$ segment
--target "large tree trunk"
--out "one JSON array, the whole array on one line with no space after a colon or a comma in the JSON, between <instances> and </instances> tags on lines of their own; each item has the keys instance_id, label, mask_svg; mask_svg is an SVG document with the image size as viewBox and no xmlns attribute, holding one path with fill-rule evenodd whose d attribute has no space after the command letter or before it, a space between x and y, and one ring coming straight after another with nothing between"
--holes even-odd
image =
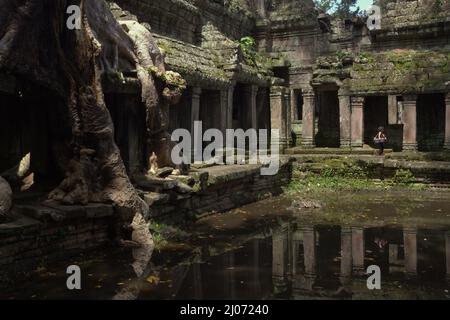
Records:
<instances>
[{"instance_id":1,"label":"large tree trunk","mask_svg":"<svg viewBox=\"0 0 450 320\"><path fill-rule=\"evenodd\" d=\"M66 177L59 187L49 195L49 199L66 204L85 204L89 202L113 202L119 214L118 219L131 224L135 232L133 237L142 243L151 244L151 238L145 220L148 207L140 198L130 181L121 158L119 150L114 141L114 129L110 115L105 105L101 81L101 72L114 72L137 69L142 83L144 99L149 113L158 109L159 98L157 89L146 67L160 57L152 52L144 52L152 48L143 46L145 39L140 42L131 39L113 17L106 2L102 0L89 1L81 0L0 0L0 72L8 72L25 77L53 89L56 93L65 97L70 115L73 137L73 158L69 161ZM78 5L82 12L81 30L69 30L66 26L66 8L73 4ZM163 63L158 60L158 67L163 69ZM145 59L153 55L154 59Z\"/></svg>"}]
</instances>

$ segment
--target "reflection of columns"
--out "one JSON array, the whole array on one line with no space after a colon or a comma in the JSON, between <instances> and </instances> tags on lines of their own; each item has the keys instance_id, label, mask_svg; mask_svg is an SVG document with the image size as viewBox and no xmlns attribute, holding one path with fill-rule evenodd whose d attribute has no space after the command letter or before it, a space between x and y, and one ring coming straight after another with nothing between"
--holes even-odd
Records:
<instances>
[{"instance_id":1,"label":"reflection of columns","mask_svg":"<svg viewBox=\"0 0 450 320\"><path fill-rule=\"evenodd\" d=\"M284 93L285 87L275 86L271 87L270 100L271 124L271 130L279 130L279 138L278 142L280 150L282 153L287 144L286 135L286 105L284 102Z\"/></svg>"},{"instance_id":2,"label":"reflection of columns","mask_svg":"<svg viewBox=\"0 0 450 320\"><path fill-rule=\"evenodd\" d=\"M364 127L364 113L363 109L365 98L363 97L351 97L351 147L363 147Z\"/></svg>"},{"instance_id":3,"label":"reflection of columns","mask_svg":"<svg viewBox=\"0 0 450 320\"><path fill-rule=\"evenodd\" d=\"M340 279L342 284L344 285L348 283L350 279L352 272L352 229L343 227L341 230L341 260Z\"/></svg>"},{"instance_id":4,"label":"reflection of columns","mask_svg":"<svg viewBox=\"0 0 450 320\"><path fill-rule=\"evenodd\" d=\"M444 148L448 150L450 150L450 92L446 94L445 101L445 109L446 107L445 114L445 137Z\"/></svg>"},{"instance_id":5,"label":"reflection of columns","mask_svg":"<svg viewBox=\"0 0 450 320\"><path fill-rule=\"evenodd\" d=\"M339 92L339 101L340 123L340 147L343 148L350 147L351 143L351 115L350 96L341 90Z\"/></svg>"},{"instance_id":6,"label":"reflection of columns","mask_svg":"<svg viewBox=\"0 0 450 320\"><path fill-rule=\"evenodd\" d=\"M445 233L445 242L446 260L446 277L449 282L450 280L450 231L449 231Z\"/></svg>"},{"instance_id":7,"label":"reflection of columns","mask_svg":"<svg viewBox=\"0 0 450 320\"><path fill-rule=\"evenodd\" d=\"M417 275L417 228L404 228L403 232L404 240L404 244L405 266L405 270L407 274L412 275Z\"/></svg>"},{"instance_id":8,"label":"reflection of columns","mask_svg":"<svg viewBox=\"0 0 450 320\"><path fill-rule=\"evenodd\" d=\"M364 272L364 257L365 253L364 238L364 229L360 227L352 227L352 259L353 269L355 273L359 273Z\"/></svg>"},{"instance_id":9,"label":"reflection of columns","mask_svg":"<svg viewBox=\"0 0 450 320\"><path fill-rule=\"evenodd\" d=\"M304 259L305 271L308 274L315 274L316 270L316 246L315 248L316 241L315 236L315 232L313 227L305 227L307 228L302 228L303 234L304 255Z\"/></svg>"},{"instance_id":10,"label":"reflection of columns","mask_svg":"<svg viewBox=\"0 0 450 320\"><path fill-rule=\"evenodd\" d=\"M404 125L403 132L403 150L417 150L417 111L416 113L417 95L404 95L403 108L403 121Z\"/></svg>"},{"instance_id":11,"label":"reflection of columns","mask_svg":"<svg viewBox=\"0 0 450 320\"><path fill-rule=\"evenodd\" d=\"M255 298L259 296L261 292L260 275L260 240L256 238L253 242L253 282Z\"/></svg>"},{"instance_id":12,"label":"reflection of columns","mask_svg":"<svg viewBox=\"0 0 450 320\"><path fill-rule=\"evenodd\" d=\"M192 297L196 300L201 300L203 297L202 279L201 264L198 262L193 264L193 272L194 284L193 282L194 290L194 297Z\"/></svg>"},{"instance_id":13,"label":"reflection of columns","mask_svg":"<svg viewBox=\"0 0 450 320\"><path fill-rule=\"evenodd\" d=\"M316 240L314 227L305 227L301 229L303 233L304 262L305 271L304 280L305 281L303 286L305 289L312 290L316 276Z\"/></svg>"},{"instance_id":14,"label":"reflection of columns","mask_svg":"<svg viewBox=\"0 0 450 320\"><path fill-rule=\"evenodd\" d=\"M303 106L303 111L302 132L302 142L304 147L315 147L315 94L313 89L303 91L303 97L304 101Z\"/></svg>"},{"instance_id":15,"label":"reflection of columns","mask_svg":"<svg viewBox=\"0 0 450 320\"><path fill-rule=\"evenodd\" d=\"M287 235L286 231L282 228L272 234L272 276L274 288L276 293L285 292L287 289L286 277L287 267L286 263L287 257Z\"/></svg>"},{"instance_id":16,"label":"reflection of columns","mask_svg":"<svg viewBox=\"0 0 450 320\"><path fill-rule=\"evenodd\" d=\"M225 259L224 263L225 269L224 285L225 297L223 298L231 299L235 299L236 297L236 289L235 276L234 253L235 252L231 251L224 255L224 259Z\"/></svg>"},{"instance_id":17,"label":"reflection of columns","mask_svg":"<svg viewBox=\"0 0 450 320\"><path fill-rule=\"evenodd\" d=\"M247 119L247 128L251 128L258 129L257 126L257 116L256 99L258 91L258 86L252 85L251 85L246 88L246 97Z\"/></svg>"}]
</instances>

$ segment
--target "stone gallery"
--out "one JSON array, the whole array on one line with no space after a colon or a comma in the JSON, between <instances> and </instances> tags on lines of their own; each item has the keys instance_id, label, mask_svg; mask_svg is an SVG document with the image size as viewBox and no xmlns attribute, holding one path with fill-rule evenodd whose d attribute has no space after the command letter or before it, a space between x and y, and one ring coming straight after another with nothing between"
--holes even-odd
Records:
<instances>
[{"instance_id":1,"label":"stone gallery","mask_svg":"<svg viewBox=\"0 0 450 320\"><path fill-rule=\"evenodd\" d=\"M25 1L0 0L0 179L0 269L30 271L44 259L49 262L107 245L153 247L154 240L148 225L154 221L181 224L281 194L293 178L292 172L329 157L367 157L376 165L375 178L394 176L398 167L409 169L417 180L441 185L450 183L450 74L450 0L379 0L373 3L381 8L380 28L368 29L368 16L363 14L340 18L317 9L313 0L30 0ZM278 174L266 176L260 174L261 165L237 165L175 164L171 157L173 147L172 132L181 128L192 132L198 120L204 129L219 129L225 137L227 129L256 129L279 130L276 143L281 153ZM80 28L67 29L66 24L71 15L66 8L72 4L81 8ZM385 153L393 158L378 155L375 137L381 126L387 137ZM271 149L260 144L259 149Z\"/></svg>"}]
</instances>

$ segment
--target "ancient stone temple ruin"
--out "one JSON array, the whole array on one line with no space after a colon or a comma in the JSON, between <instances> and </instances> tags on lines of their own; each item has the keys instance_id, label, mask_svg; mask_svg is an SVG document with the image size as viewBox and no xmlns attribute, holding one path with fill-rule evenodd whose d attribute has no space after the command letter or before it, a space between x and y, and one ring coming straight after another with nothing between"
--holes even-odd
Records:
<instances>
[{"instance_id":1,"label":"ancient stone temple ruin","mask_svg":"<svg viewBox=\"0 0 450 320\"><path fill-rule=\"evenodd\" d=\"M312 0L128 0L104 1L85 12L91 25L83 35L92 45L84 51L93 54L73 53L68 48L78 42L56 25L64 25L64 8L54 8L53 16L60 14L62 20L52 24L50 15L37 3L17 9L13 1L3 0L0 6L11 9L0 13L0 175L0 192L13 193L13 214L8 215L12 204L0 197L0 231L0 265L61 251L95 246L110 238L110 225L117 223L117 211L125 221L131 213L141 212L143 217L195 217L207 212L226 210L259 199L263 193L277 193L289 179L289 161L283 162L278 176L262 178L255 169L246 167L176 168L170 161L170 133L179 127L192 131L195 121L202 121L204 129L279 129L279 149L288 153L313 152L313 148L340 148L342 153L370 149L378 127L384 126L390 139L387 147L394 150L438 151L450 148L450 0L380 0L376 3L381 7L381 29L368 30L366 17L339 20L317 11ZM19 22L28 11L35 10L37 24L23 28ZM156 166L152 178L147 175L153 153ZM100 113L93 112L92 105L105 106ZM93 73L80 76L91 67ZM7 30L15 22L20 27ZM52 33L42 31L52 25ZM78 61L75 67L66 61Z\"/></svg>"}]
</instances>

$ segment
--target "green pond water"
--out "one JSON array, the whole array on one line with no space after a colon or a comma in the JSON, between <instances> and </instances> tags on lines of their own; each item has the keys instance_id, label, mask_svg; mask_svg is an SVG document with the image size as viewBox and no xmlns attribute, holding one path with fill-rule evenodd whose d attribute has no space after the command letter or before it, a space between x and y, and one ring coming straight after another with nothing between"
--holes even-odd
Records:
<instances>
[{"instance_id":1,"label":"green pond water","mask_svg":"<svg viewBox=\"0 0 450 320\"><path fill-rule=\"evenodd\" d=\"M379 192L324 193L307 200L298 195L290 195L264 200L226 213L209 216L189 226L165 226L168 230L177 235L152 251L128 248L107 248L45 266L25 279L19 279L0 292L0 298L7 299L450 299L450 194L446 192L402 191ZM75 264L82 269L82 290L70 291L66 288L66 267ZM381 290L368 290L366 268L373 264L381 269Z\"/></svg>"}]
</instances>

